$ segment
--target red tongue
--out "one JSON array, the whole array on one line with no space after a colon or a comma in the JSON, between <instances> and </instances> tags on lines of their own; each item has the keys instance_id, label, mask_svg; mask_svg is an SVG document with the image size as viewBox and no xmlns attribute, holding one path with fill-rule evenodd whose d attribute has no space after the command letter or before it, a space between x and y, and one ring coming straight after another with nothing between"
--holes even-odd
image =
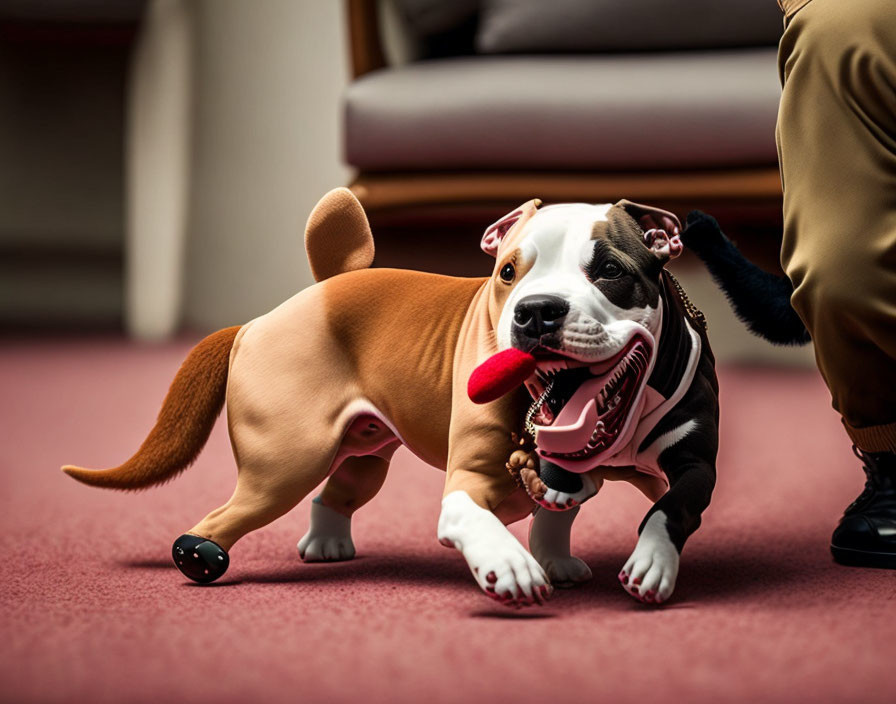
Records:
<instances>
[{"instance_id":1,"label":"red tongue","mask_svg":"<svg viewBox=\"0 0 896 704\"><path fill-rule=\"evenodd\" d=\"M473 403L482 404L494 401L522 384L526 379L534 373L536 366L536 361L533 356L514 348L510 348L494 355L477 367L472 373L468 383L468 394Z\"/></svg>"}]
</instances>

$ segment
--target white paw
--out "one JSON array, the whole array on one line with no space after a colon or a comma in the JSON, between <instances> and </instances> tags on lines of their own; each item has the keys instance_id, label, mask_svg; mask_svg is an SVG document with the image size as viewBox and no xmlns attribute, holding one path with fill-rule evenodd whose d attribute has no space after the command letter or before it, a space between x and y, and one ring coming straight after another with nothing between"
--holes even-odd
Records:
<instances>
[{"instance_id":1,"label":"white paw","mask_svg":"<svg viewBox=\"0 0 896 704\"><path fill-rule=\"evenodd\" d=\"M473 575L480 587L488 596L505 605L519 607L544 602L552 590L546 573L532 556L506 528L494 514L476 505L465 491L455 491L444 498L439 523L439 539L442 544L454 547L461 551Z\"/></svg>"},{"instance_id":2,"label":"white paw","mask_svg":"<svg viewBox=\"0 0 896 704\"><path fill-rule=\"evenodd\" d=\"M315 500L312 504L311 515L311 523L308 533L298 542L297 547L301 557L305 562L336 561L348 560L355 557L355 549L351 536L351 519L323 505Z\"/></svg>"},{"instance_id":3,"label":"white paw","mask_svg":"<svg viewBox=\"0 0 896 704\"><path fill-rule=\"evenodd\" d=\"M551 592L550 582L545 572L535 559L526 551L508 531L507 536L509 540L491 544L477 543L464 550L463 554L480 588L490 597L509 606L525 606L544 602Z\"/></svg>"},{"instance_id":4,"label":"white paw","mask_svg":"<svg viewBox=\"0 0 896 704\"><path fill-rule=\"evenodd\" d=\"M585 562L574 556L558 556L539 562L545 570L552 584L560 588L568 588L592 579L592 572Z\"/></svg>"},{"instance_id":5,"label":"white paw","mask_svg":"<svg viewBox=\"0 0 896 704\"><path fill-rule=\"evenodd\" d=\"M529 536L529 546L533 556L544 569L554 586L563 588L575 586L592 578L592 573L586 563L570 554L570 534L573 523L579 511L577 507L569 511L557 512L538 510L532 520Z\"/></svg>"},{"instance_id":6,"label":"white paw","mask_svg":"<svg viewBox=\"0 0 896 704\"><path fill-rule=\"evenodd\" d=\"M537 503L548 510L559 511L564 511L579 506L587 500L597 494L600 487L597 486L588 474L582 474L581 477L583 486L578 492L572 493L564 492L549 488L541 499L535 499Z\"/></svg>"},{"instance_id":7,"label":"white paw","mask_svg":"<svg viewBox=\"0 0 896 704\"><path fill-rule=\"evenodd\" d=\"M305 562L338 561L351 560L355 555L355 549L351 538L336 538L328 536L315 536L309 531L297 544L300 556Z\"/></svg>"},{"instance_id":8,"label":"white paw","mask_svg":"<svg viewBox=\"0 0 896 704\"><path fill-rule=\"evenodd\" d=\"M666 527L666 515L661 511L657 511L648 520L634 550L619 575L620 582L628 594L643 602L659 604L668 600L673 593L679 568L680 556L670 539Z\"/></svg>"}]
</instances>

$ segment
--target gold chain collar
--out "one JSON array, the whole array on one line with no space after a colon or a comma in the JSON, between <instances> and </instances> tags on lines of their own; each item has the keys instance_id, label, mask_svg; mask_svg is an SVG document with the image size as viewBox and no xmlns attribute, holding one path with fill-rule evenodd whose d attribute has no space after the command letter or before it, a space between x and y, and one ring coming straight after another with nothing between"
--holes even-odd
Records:
<instances>
[{"instance_id":1,"label":"gold chain collar","mask_svg":"<svg viewBox=\"0 0 896 704\"><path fill-rule=\"evenodd\" d=\"M693 320L705 331L707 330L707 324L704 314L694 305L685 292L675 276L667 270L666 272L669 278L676 290L682 302L689 317Z\"/></svg>"}]
</instances>

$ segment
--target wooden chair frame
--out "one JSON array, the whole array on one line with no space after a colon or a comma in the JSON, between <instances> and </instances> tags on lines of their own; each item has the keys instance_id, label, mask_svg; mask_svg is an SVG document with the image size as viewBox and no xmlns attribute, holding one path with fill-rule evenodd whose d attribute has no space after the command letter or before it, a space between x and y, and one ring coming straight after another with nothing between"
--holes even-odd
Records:
<instances>
[{"instance_id":1,"label":"wooden chair frame","mask_svg":"<svg viewBox=\"0 0 896 704\"><path fill-rule=\"evenodd\" d=\"M423 206L447 206L451 207L480 206L511 207L536 195L546 201L611 202L621 197L661 205L683 204L687 207L711 208L725 206L779 213L782 199L781 184L777 165L751 168L649 172L584 172L512 171L500 172L478 171L360 172L349 186L370 213L387 212ZM386 62L380 36L377 0L347 0L347 10L352 71L355 78L385 67Z\"/></svg>"}]
</instances>

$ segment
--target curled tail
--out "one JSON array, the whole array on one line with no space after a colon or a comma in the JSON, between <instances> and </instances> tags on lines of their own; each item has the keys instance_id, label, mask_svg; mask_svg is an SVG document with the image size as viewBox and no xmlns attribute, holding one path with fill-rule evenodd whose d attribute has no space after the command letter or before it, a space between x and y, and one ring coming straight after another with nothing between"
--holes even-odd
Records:
<instances>
[{"instance_id":1,"label":"curled tail","mask_svg":"<svg viewBox=\"0 0 896 704\"><path fill-rule=\"evenodd\" d=\"M724 234L714 218L698 210L688 214L686 227L681 237L686 247L694 251L704 263L715 281L724 292L736 314L746 325L750 331L774 344L785 345L800 345L808 343L811 339L807 330L790 303L793 288L789 279L764 271L748 260Z\"/></svg>"},{"instance_id":2,"label":"curled tail","mask_svg":"<svg viewBox=\"0 0 896 704\"><path fill-rule=\"evenodd\" d=\"M230 352L240 325L221 330L205 338L192 350L178 371L164 400L155 425L136 453L119 467L101 470L93 470L64 465L63 471L79 481L92 486L128 490L137 490L170 480L193 462L205 444L224 403Z\"/></svg>"}]
</instances>

